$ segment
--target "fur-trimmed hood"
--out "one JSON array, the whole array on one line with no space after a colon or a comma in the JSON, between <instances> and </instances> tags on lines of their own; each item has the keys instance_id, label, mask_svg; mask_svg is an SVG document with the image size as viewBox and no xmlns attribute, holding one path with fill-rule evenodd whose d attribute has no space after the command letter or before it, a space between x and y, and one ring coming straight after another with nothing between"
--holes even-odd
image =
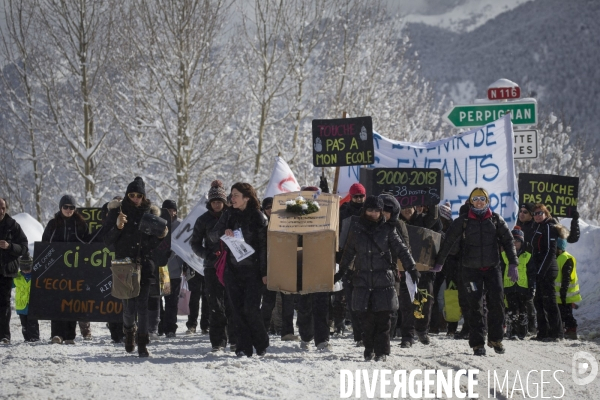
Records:
<instances>
[{"instance_id":1,"label":"fur-trimmed hood","mask_svg":"<svg viewBox=\"0 0 600 400\"><path fill-rule=\"evenodd\" d=\"M110 201L107 206L109 211L120 207L122 202L121 200L115 200L117 199ZM161 216L161 213L160 208L154 205L151 205L150 208L151 213L156 216Z\"/></svg>"},{"instance_id":2,"label":"fur-trimmed hood","mask_svg":"<svg viewBox=\"0 0 600 400\"><path fill-rule=\"evenodd\" d=\"M557 228L558 235L560 238L565 239L569 236L570 233L568 229L563 225L559 223L558 222L555 226L556 230Z\"/></svg>"}]
</instances>

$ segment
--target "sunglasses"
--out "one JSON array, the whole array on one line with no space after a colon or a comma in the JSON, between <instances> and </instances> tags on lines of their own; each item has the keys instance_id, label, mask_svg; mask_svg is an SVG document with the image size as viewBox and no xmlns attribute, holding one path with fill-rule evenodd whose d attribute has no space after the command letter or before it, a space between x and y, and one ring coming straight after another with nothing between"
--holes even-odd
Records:
<instances>
[{"instance_id":1,"label":"sunglasses","mask_svg":"<svg viewBox=\"0 0 600 400\"><path fill-rule=\"evenodd\" d=\"M63 204L62 209L67 210L74 210L77 208L73 205L64 205Z\"/></svg>"},{"instance_id":2,"label":"sunglasses","mask_svg":"<svg viewBox=\"0 0 600 400\"><path fill-rule=\"evenodd\" d=\"M480 201L485 202L487 200L485 196L475 196L471 198L472 203L473 202Z\"/></svg>"},{"instance_id":3,"label":"sunglasses","mask_svg":"<svg viewBox=\"0 0 600 400\"><path fill-rule=\"evenodd\" d=\"M536 211L532 214L535 216L540 216L545 215L545 212L543 211Z\"/></svg>"},{"instance_id":4,"label":"sunglasses","mask_svg":"<svg viewBox=\"0 0 600 400\"><path fill-rule=\"evenodd\" d=\"M358 195L353 195L352 198L356 199L360 198L364 198L366 196L362 194L356 194Z\"/></svg>"},{"instance_id":5,"label":"sunglasses","mask_svg":"<svg viewBox=\"0 0 600 400\"><path fill-rule=\"evenodd\" d=\"M139 199L143 198L143 194L137 193L129 193L128 196L130 199L134 199L135 198Z\"/></svg>"},{"instance_id":6,"label":"sunglasses","mask_svg":"<svg viewBox=\"0 0 600 400\"><path fill-rule=\"evenodd\" d=\"M532 214L527 210L520 210L520 213L523 214Z\"/></svg>"}]
</instances>

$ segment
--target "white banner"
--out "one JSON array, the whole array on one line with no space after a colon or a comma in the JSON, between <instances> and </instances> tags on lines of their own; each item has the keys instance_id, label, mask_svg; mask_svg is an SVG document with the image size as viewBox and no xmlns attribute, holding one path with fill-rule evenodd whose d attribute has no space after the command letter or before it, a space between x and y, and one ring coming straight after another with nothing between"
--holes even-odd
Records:
<instances>
[{"instance_id":1,"label":"white banner","mask_svg":"<svg viewBox=\"0 0 600 400\"><path fill-rule=\"evenodd\" d=\"M277 156L275 159L274 167L270 179L263 198L272 197L277 194L300 191L301 188L287 163L281 157Z\"/></svg>"},{"instance_id":2,"label":"white banner","mask_svg":"<svg viewBox=\"0 0 600 400\"><path fill-rule=\"evenodd\" d=\"M518 188L514 168L513 147L514 143L513 130L508 113L499 120L476 129L445 139L433 142L418 143L402 142L387 139L374 132L375 162L371 167L378 168L440 168L444 175L443 198L442 203L449 201L451 205L453 218L457 217L460 208L474 187L483 187L490 193L492 209L503 217L509 224L516 221L518 209ZM341 167L338 182L338 194L343 197L347 194L351 185L359 181L360 167Z\"/></svg>"},{"instance_id":3,"label":"white banner","mask_svg":"<svg viewBox=\"0 0 600 400\"><path fill-rule=\"evenodd\" d=\"M190 213L186 217L172 233L172 238L171 249L191 267L202 275L204 275L203 259L197 256L193 251L191 247L190 241L193 233L193 229L197 218L207 211L205 205L208 199L205 195L194 207Z\"/></svg>"}]
</instances>

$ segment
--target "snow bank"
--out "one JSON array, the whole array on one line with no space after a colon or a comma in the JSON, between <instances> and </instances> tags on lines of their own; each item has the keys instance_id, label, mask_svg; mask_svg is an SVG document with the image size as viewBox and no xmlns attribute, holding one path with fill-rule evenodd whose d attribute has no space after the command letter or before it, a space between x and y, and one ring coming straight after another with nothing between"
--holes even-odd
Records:
<instances>
[{"instance_id":1,"label":"snow bank","mask_svg":"<svg viewBox=\"0 0 600 400\"><path fill-rule=\"evenodd\" d=\"M41 241L44 229L40 222L27 213L20 213L12 216L21 227L23 231L28 239L29 243L29 251L32 256L33 254L33 244L37 241Z\"/></svg>"}]
</instances>

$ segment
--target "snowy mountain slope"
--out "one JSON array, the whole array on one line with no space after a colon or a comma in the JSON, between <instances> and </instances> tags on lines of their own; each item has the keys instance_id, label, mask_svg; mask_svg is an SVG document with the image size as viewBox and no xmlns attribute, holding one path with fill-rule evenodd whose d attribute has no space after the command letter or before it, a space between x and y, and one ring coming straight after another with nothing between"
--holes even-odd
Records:
<instances>
[{"instance_id":1,"label":"snowy mountain slope","mask_svg":"<svg viewBox=\"0 0 600 400\"><path fill-rule=\"evenodd\" d=\"M474 97L485 98L487 87L501 77L513 80L521 86L523 97L533 92L538 99L540 112L547 114L553 112L570 122L576 132L593 138L596 128L600 123L600 104L597 100L600 90L600 70L596 67L600 54L600 26L597 22L600 15L600 2L592 0L563 1L559 0L537 0L522 3L517 7L501 14L472 30L462 33L457 33L440 20L437 27L422 23L408 23L408 30L413 46L421 61L423 75L435 83L437 90L450 95L456 102L473 101Z\"/></svg>"}]
</instances>

